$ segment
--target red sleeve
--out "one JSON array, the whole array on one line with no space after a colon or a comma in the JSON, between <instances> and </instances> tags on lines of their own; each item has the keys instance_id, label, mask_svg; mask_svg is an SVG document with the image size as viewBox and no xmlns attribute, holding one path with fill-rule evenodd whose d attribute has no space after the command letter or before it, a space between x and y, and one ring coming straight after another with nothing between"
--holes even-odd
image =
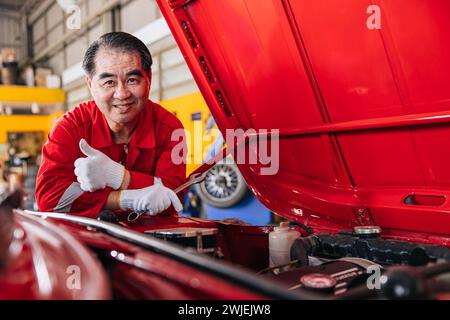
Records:
<instances>
[{"instance_id":1,"label":"red sleeve","mask_svg":"<svg viewBox=\"0 0 450 320\"><path fill-rule=\"evenodd\" d=\"M42 161L36 181L36 198L39 210L43 211L68 212L84 216L96 218L103 207L112 189L108 188L92 192L83 192L80 188L74 172L74 161L81 156L78 147L79 140L81 135L77 128L64 116L57 122L49 135L42 152Z\"/></svg>"},{"instance_id":2,"label":"red sleeve","mask_svg":"<svg viewBox=\"0 0 450 320\"><path fill-rule=\"evenodd\" d=\"M128 189L140 189L154 184L154 176L149 175L141 172L133 171L129 170L130 176L130 182L128 186Z\"/></svg>"}]
</instances>

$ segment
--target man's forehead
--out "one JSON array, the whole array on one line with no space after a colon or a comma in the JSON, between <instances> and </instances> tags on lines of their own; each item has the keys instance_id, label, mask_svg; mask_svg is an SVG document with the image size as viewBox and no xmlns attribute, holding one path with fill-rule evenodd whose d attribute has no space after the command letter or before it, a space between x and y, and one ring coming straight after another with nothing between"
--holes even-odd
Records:
<instances>
[{"instance_id":1,"label":"man's forehead","mask_svg":"<svg viewBox=\"0 0 450 320\"><path fill-rule=\"evenodd\" d=\"M108 73L119 75L120 74L125 74L131 71L138 69L138 70L142 69L142 65L140 55L135 51L122 51L111 49L101 49L97 54L95 60L95 74Z\"/></svg>"}]
</instances>

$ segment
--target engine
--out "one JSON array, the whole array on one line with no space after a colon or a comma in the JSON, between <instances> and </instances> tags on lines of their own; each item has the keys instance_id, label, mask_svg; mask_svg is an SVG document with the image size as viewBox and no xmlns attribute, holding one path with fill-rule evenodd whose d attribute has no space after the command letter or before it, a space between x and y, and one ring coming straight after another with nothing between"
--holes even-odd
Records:
<instances>
[{"instance_id":1,"label":"engine","mask_svg":"<svg viewBox=\"0 0 450 320\"><path fill-rule=\"evenodd\" d=\"M292 243L290 269L272 276L279 281L285 283L289 290L311 290L317 293L344 299L379 298L398 299L416 299L444 297L450 293L450 250L447 246L425 244L405 241L384 239L380 236L381 229L376 226L357 227L352 231L346 231L335 234L321 233L298 238Z\"/></svg>"},{"instance_id":2,"label":"engine","mask_svg":"<svg viewBox=\"0 0 450 320\"><path fill-rule=\"evenodd\" d=\"M289 244L289 259L283 264L272 264L267 238L271 237L269 231L274 229L242 225L221 225L217 228L172 228L147 231L146 234L195 250L199 253L207 254L216 258L230 261L252 269L265 278L277 282L288 290L309 292L325 299L374 299L379 298L386 299L449 298L450 288L450 249L445 246L386 239L380 236L381 229L376 226L355 227L354 231L343 231L335 234L327 233L314 233L305 237L298 237ZM265 264L265 268L259 268Z\"/></svg>"}]
</instances>

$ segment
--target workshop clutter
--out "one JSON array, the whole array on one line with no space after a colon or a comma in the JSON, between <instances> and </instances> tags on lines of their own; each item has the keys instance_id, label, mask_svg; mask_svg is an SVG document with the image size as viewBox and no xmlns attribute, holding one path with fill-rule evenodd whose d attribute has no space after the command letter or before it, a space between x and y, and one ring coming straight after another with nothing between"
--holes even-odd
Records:
<instances>
[{"instance_id":1,"label":"workshop clutter","mask_svg":"<svg viewBox=\"0 0 450 320\"><path fill-rule=\"evenodd\" d=\"M1 84L6 85L24 85L32 87L59 88L61 87L61 79L59 75L54 74L51 68L38 66L27 65L19 69L16 50L12 48L3 48L1 51Z\"/></svg>"},{"instance_id":2,"label":"workshop clutter","mask_svg":"<svg viewBox=\"0 0 450 320\"><path fill-rule=\"evenodd\" d=\"M2 84L7 85L12 85L16 84L17 64L18 63L3 63L3 65L1 69L1 80Z\"/></svg>"},{"instance_id":3,"label":"workshop clutter","mask_svg":"<svg viewBox=\"0 0 450 320\"><path fill-rule=\"evenodd\" d=\"M61 79L59 75L53 74L52 69L48 68L44 68L40 67L42 68L36 68L35 84L37 87L56 88L60 88L61 86Z\"/></svg>"},{"instance_id":4,"label":"workshop clutter","mask_svg":"<svg viewBox=\"0 0 450 320\"><path fill-rule=\"evenodd\" d=\"M12 85L16 84L16 79L18 67L17 62L17 57L16 50L11 48L4 48L1 52L2 65L1 72L1 80L2 84L7 85Z\"/></svg>"},{"instance_id":5,"label":"workshop clutter","mask_svg":"<svg viewBox=\"0 0 450 320\"><path fill-rule=\"evenodd\" d=\"M2 84L7 85L12 85L16 83L17 69L17 57L16 50L11 48L4 48L1 52L2 65L1 72L1 80Z\"/></svg>"}]
</instances>

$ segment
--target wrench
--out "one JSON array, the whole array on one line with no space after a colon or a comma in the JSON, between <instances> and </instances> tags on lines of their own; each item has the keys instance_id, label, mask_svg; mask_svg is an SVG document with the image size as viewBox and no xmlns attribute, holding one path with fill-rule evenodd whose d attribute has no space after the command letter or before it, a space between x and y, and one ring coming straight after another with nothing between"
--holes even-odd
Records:
<instances>
[{"instance_id":1,"label":"wrench","mask_svg":"<svg viewBox=\"0 0 450 320\"><path fill-rule=\"evenodd\" d=\"M174 193L178 193L184 190L192 185L202 182L206 177L206 173L209 171L207 169L206 171L201 173L199 172L194 173L190 175L187 181L175 189L174 188ZM141 211L137 212L133 212L128 215L127 219L129 222L133 222L137 220L140 216L146 212L147 211Z\"/></svg>"},{"instance_id":2,"label":"wrench","mask_svg":"<svg viewBox=\"0 0 450 320\"><path fill-rule=\"evenodd\" d=\"M188 180L183 184L175 189L174 191L176 194L191 186L192 185L202 182L206 177L206 173L209 171L207 171L200 173L201 172L194 173L190 175Z\"/></svg>"}]
</instances>

